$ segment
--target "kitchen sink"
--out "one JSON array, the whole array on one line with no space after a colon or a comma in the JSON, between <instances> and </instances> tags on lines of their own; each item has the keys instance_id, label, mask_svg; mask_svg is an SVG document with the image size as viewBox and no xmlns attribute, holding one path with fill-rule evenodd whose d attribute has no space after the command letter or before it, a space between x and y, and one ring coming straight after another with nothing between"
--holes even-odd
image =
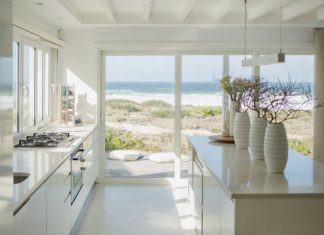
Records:
<instances>
[{"instance_id":1,"label":"kitchen sink","mask_svg":"<svg viewBox=\"0 0 324 235\"><path fill-rule=\"evenodd\" d=\"M13 174L13 178L14 184L18 184L22 182L27 179L30 175L29 173L21 172L14 172Z\"/></svg>"}]
</instances>

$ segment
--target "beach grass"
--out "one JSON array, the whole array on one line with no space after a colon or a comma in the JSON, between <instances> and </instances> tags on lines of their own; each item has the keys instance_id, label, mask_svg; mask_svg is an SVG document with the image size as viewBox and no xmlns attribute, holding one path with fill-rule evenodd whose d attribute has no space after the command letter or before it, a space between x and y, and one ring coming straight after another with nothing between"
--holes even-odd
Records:
<instances>
[{"instance_id":1,"label":"beach grass","mask_svg":"<svg viewBox=\"0 0 324 235\"><path fill-rule=\"evenodd\" d=\"M142 108L143 107L147 107L162 108L171 108L172 106L172 105L164 101L160 100L147 100L149 101L145 101L141 103Z\"/></svg>"},{"instance_id":2,"label":"beach grass","mask_svg":"<svg viewBox=\"0 0 324 235\"><path fill-rule=\"evenodd\" d=\"M151 116L157 118L167 118L169 119L174 117L174 111L172 109L168 109L162 108L164 109L156 110L155 110L151 112Z\"/></svg>"},{"instance_id":3,"label":"beach grass","mask_svg":"<svg viewBox=\"0 0 324 235\"><path fill-rule=\"evenodd\" d=\"M200 106L191 106L187 105L182 107L182 117L201 117L203 118L208 117L212 117L216 116L221 115L221 107Z\"/></svg>"},{"instance_id":4,"label":"beach grass","mask_svg":"<svg viewBox=\"0 0 324 235\"><path fill-rule=\"evenodd\" d=\"M311 156L313 155L312 146L312 139L310 138L305 138L301 139L289 139L289 146L290 148L307 156Z\"/></svg>"},{"instance_id":5,"label":"beach grass","mask_svg":"<svg viewBox=\"0 0 324 235\"><path fill-rule=\"evenodd\" d=\"M106 150L123 149L135 149L149 152L164 151L174 151L174 106L161 100L150 100L140 103L123 99L112 99L106 101L106 110L107 120L113 124L119 124L120 128L108 128L106 132ZM187 142L185 135L189 134L202 135L208 135L220 133L222 129L221 111L221 107L183 105L181 113L182 117L181 123L182 129L182 144L181 149L185 155L187 151ZM299 118L286 121L285 125L289 142L289 147L308 156L312 156L313 117L313 113L309 114L302 114ZM131 125L136 126L138 130L142 128L149 131L139 133L130 127Z\"/></svg>"},{"instance_id":6,"label":"beach grass","mask_svg":"<svg viewBox=\"0 0 324 235\"><path fill-rule=\"evenodd\" d=\"M159 150L158 146L157 146L153 144L149 144L145 143L142 139L137 136L133 135L131 132L118 129L117 129L110 128L106 130L105 145L105 147L106 151L119 150L142 150L152 152L157 151Z\"/></svg>"},{"instance_id":7,"label":"beach grass","mask_svg":"<svg viewBox=\"0 0 324 235\"><path fill-rule=\"evenodd\" d=\"M139 104L135 102L129 100L119 99L111 99L106 101L106 106L109 108L116 110L124 110L128 112L138 112L141 110Z\"/></svg>"}]
</instances>

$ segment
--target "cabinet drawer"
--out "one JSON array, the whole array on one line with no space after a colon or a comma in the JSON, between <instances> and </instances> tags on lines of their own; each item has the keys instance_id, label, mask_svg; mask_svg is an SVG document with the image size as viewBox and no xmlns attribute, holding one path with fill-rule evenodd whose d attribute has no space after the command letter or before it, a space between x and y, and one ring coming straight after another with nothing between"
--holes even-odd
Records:
<instances>
[{"instance_id":1,"label":"cabinet drawer","mask_svg":"<svg viewBox=\"0 0 324 235\"><path fill-rule=\"evenodd\" d=\"M52 188L53 191L59 198L65 200L66 196L70 191L71 184L70 165L71 163L69 159L68 159L64 161L64 162L53 174L49 179L48 182L49 182L48 187Z\"/></svg>"},{"instance_id":2,"label":"cabinet drawer","mask_svg":"<svg viewBox=\"0 0 324 235\"><path fill-rule=\"evenodd\" d=\"M195 197L195 201L198 200L202 206L203 204L203 170L202 165L196 156L195 158L194 156L193 167L193 189Z\"/></svg>"},{"instance_id":3,"label":"cabinet drawer","mask_svg":"<svg viewBox=\"0 0 324 235\"><path fill-rule=\"evenodd\" d=\"M46 186L43 186L36 191L21 209L17 212L13 218L14 225L13 228L13 235L18 235L22 234L25 235L46 234Z\"/></svg>"},{"instance_id":4,"label":"cabinet drawer","mask_svg":"<svg viewBox=\"0 0 324 235\"><path fill-rule=\"evenodd\" d=\"M55 197L55 193L50 191L48 191L47 200L47 235L58 235L56 234L64 235L68 235L71 229L71 198L70 194L66 195L64 199L58 198ZM49 193L53 193L50 196Z\"/></svg>"},{"instance_id":5,"label":"cabinet drawer","mask_svg":"<svg viewBox=\"0 0 324 235\"><path fill-rule=\"evenodd\" d=\"M203 210L201 205L199 201L195 201L194 216L195 229L198 235L203 235L203 225L202 227L203 221Z\"/></svg>"},{"instance_id":6,"label":"cabinet drawer","mask_svg":"<svg viewBox=\"0 0 324 235\"><path fill-rule=\"evenodd\" d=\"M96 160L94 152L94 149L92 148L90 149L89 149L83 157L83 165L86 169L86 171L90 168L91 168L93 164Z\"/></svg>"},{"instance_id":7,"label":"cabinet drawer","mask_svg":"<svg viewBox=\"0 0 324 235\"><path fill-rule=\"evenodd\" d=\"M91 148L92 148L93 144L96 143L97 139L97 132L96 130L86 138L83 143L83 147L86 151Z\"/></svg>"}]
</instances>

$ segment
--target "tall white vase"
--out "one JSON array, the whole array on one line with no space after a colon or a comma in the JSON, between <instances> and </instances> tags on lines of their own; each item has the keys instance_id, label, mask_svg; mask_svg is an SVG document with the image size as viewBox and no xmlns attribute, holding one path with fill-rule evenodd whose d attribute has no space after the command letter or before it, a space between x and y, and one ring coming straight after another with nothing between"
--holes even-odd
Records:
<instances>
[{"instance_id":1,"label":"tall white vase","mask_svg":"<svg viewBox=\"0 0 324 235\"><path fill-rule=\"evenodd\" d=\"M237 112L235 116L234 127L234 136L235 146L238 148L245 149L249 147L249 139L250 125L250 121L248 113L243 113Z\"/></svg>"},{"instance_id":2,"label":"tall white vase","mask_svg":"<svg viewBox=\"0 0 324 235\"><path fill-rule=\"evenodd\" d=\"M230 101L230 123L229 127L230 131L229 131L230 136L234 136L234 124L236 112L238 105L237 101Z\"/></svg>"},{"instance_id":3,"label":"tall white vase","mask_svg":"<svg viewBox=\"0 0 324 235\"><path fill-rule=\"evenodd\" d=\"M250 145L251 155L252 159L260 159L260 160L264 159L264 143L265 133L267 125L267 121L263 118L255 117L253 119L252 117L252 122L250 132Z\"/></svg>"},{"instance_id":4,"label":"tall white vase","mask_svg":"<svg viewBox=\"0 0 324 235\"><path fill-rule=\"evenodd\" d=\"M284 126L282 123L278 124L274 124L268 123L265 134L264 147L265 162L267 167L268 171L274 173L283 173L285 169L287 163L288 157L288 143L286 131Z\"/></svg>"}]
</instances>

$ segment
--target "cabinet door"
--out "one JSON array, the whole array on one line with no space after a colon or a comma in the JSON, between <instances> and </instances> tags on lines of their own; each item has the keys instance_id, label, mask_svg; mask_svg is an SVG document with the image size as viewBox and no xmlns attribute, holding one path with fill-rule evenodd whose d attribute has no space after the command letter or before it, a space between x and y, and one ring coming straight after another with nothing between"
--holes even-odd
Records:
<instances>
[{"instance_id":1,"label":"cabinet door","mask_svg":"<svg viewBox=\"0 0 324 235\"><path fill-rule=\"evenodd\" d=\"M194 152L192 147L189 143L189 149L188 158L189 156L188 163L188 195L187 200L189 208L190 214L192 217L194 214L194 201L193 184L193 158Z\"/></svg>"},{"instance_id":2,"label":"cabinet door","mask_svg":"<svg viewBox=\"0 0 324 235\"><path fill-rule=\"evenodd\" d=\"M191 187L192 189L193 177L193 158L194 152L190 144L189 143L188 152L188 184L189 188Z\"/></svg>"},{"instance_id":3,"label":"cabinet door","mask_svg":"<svg viewBox=\"0 0 324 235\"><path fill-rule=\"evenodd\" d=\"M71 227L71 202L70 189L71 185L70 166L70 160L66 160L54 173L47 181L47 235L55 235L59 234L61 235L65 235L69 234Z\"/></svg>"},{"instance_id":4,"label":"cabinet door","mask_svg":"<svg viewBox=\"0 0 324 235\"><path fill-rule=\"evenodd\" d=\"M220 235L221 223L221 212L220 191L220 187L218 183L214 177L210 172L208 169L204 168L203 193L204 200L203 221L203 225L204 235Z\"/></svg>"},{"instance_id":5,"label":"cabinet door","mask_svg":"<svg viewBox=\"0 0 324 235\"><path fill-rule=\"evenodd\" d=\"M235 233L235 205L233 201L227 196L223 190L220 191L221 201L221 235L234 235Z\"/></svg>"},{"instance_id":6,"label":"cabinet door","mask_svg":"<svg viewBox=\"0 0 324 235\"><path fill-rule=\"evenodd\" d=\"M85 169L83 183L83 192L81 193L85 194L85 198L88 195L98 175L98 167L96 155L95 147L93 147L85 154L84 159L84 163Z\"/></svg>"},{"instance_id":7,"label":"cabinet door","mask_svg":"<svg viewBox=\"0 0 324 235\"><path fill-rule=\"evenodd\" d=\"M195 200L199 201L202 206L203 204L203 167L199 160L195 155L193 161L194 161L193 166L193 188L195 199Z\"/></svg>"},{"instance_id":8,"label":"cabinet door","mask_svg":"<svg viewBox=\"0 0 324 235\"><path fill-rule=\"evenodd\" d=\"M25 235L46 234L46 186L43 186L37 190L31 197L23 207L15 214L14 219L14 235Z\"/></svg>"},{"instance_id":9,"label":"cabinet door","mask_svg":"<svg viewBox=\"0 0 324 235\"><path fill-rule=\"evenodd\" d=\"M203 221L203 167L196 155L194 155L193 162L193 181L194 201L194 212L195 228L197 232L197 234L202 235L203 233L203 225L202 227Z\"/></svg>"}]
</instances>

